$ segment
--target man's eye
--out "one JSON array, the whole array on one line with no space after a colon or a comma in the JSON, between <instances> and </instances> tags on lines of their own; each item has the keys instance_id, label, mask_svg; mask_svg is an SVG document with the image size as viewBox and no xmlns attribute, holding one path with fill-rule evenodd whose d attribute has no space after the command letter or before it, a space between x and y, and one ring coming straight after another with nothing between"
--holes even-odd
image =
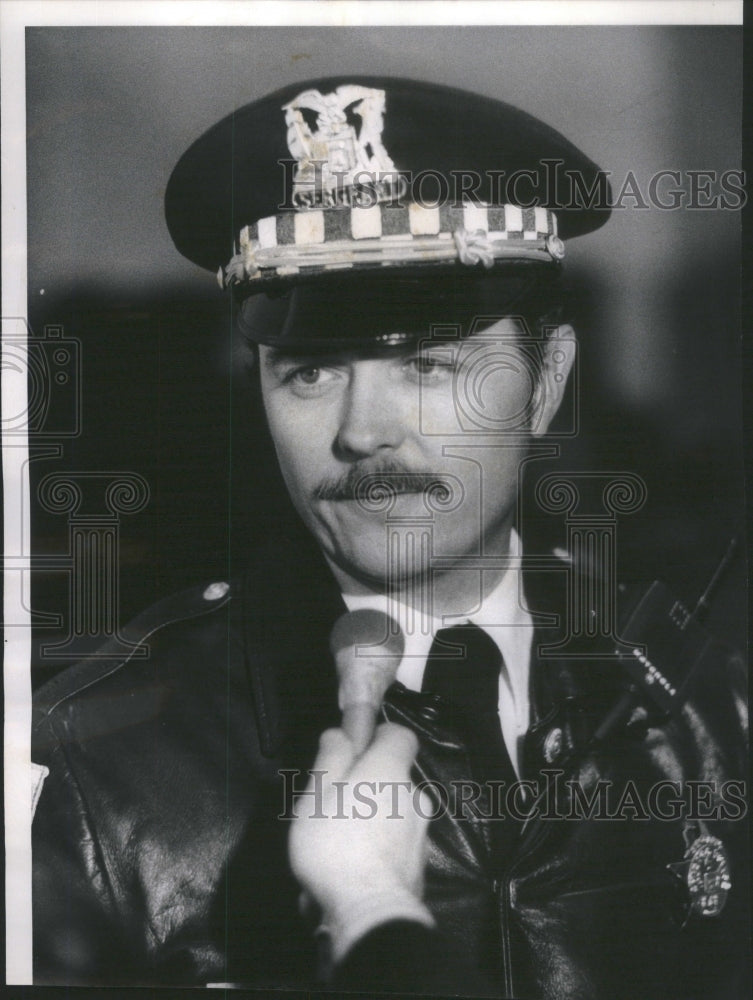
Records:
<instances>
[{"instance_id":1,"label":"man's eye","mask_svg":"<svg viewBox=\"0 0 753 1000\"><path fill-rule=\"evenodd\" d=\"M322 369L315 367L309 367L293 371L289 376L288 381L296 381L303 384L310 385L314 385L319 381L322 374Z\"/></svg>"},{"instance_id":2,"label":"man's eye","mask_svg":"<svg viewBox=\"0 0 753 1000\"><path fill-rule=\"evenodd\" d=\"M289 369L282 379L283 384L301 392L307 392L313 390L324 390L336 379L337 373L333 368L314 365L303 365Z\"/></svg>"}]
</instances>

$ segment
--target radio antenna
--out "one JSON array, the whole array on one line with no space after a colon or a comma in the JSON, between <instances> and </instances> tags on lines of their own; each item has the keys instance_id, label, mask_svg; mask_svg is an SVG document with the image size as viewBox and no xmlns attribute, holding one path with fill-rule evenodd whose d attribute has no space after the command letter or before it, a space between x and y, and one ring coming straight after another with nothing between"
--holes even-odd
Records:
<instances>
[{"instance_id":1,"label":"radio antenna","mask_svg":"<svg viewBox=\"0 0 753 1000\"><path fill-rule=\"evenodd\" d=\"M699 598L693 611L691 617L700 622L704 620L711 606L711 598L722 578L735 558L739 545L739 536L733 536L722 559L716 568L704 591Z\"/></svg>"}]
</instances>

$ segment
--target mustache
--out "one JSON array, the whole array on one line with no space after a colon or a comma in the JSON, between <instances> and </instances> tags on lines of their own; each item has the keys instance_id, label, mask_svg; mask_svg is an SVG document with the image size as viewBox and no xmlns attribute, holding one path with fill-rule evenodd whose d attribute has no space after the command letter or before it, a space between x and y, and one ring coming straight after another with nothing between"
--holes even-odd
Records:
<instances>
[{"instance_id":1,"label":"mustache","mask_svg":"<svg viewBox=\"0 0 753 1000\"><path fill-rule=\"evenodd\" d=\"M333 501L364 500L373 497L376 492L391 495L428 492L436 493L451 493L451 487L441 474L424 471L412 471L397 463L375 468L366 468L354 465L339 477L324 480L313 490L313 497L318 500Z\"/></svg>"}]
</instances>

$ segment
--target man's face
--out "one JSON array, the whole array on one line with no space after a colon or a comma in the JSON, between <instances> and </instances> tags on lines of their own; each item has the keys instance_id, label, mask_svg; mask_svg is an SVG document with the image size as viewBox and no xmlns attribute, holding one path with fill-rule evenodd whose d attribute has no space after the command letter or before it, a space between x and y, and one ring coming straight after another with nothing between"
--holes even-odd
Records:
<instances>
[{"instance_id":1,"label":"man's face","mask_svg":"<svg viewBox=\"0 0 753 1000\"><path fill-rule=\"evenodd\" d=\"M467 339L339 351L331 354L282 353L271 347L260 347L261 389L268 422L285 482L298 512L330 560L345 573L371 587L386 591L388 582L426 572L430 558L442 558L448 563L465 556L505 554L518 491L519 473L531 434L543 431L552 414L542 412L542 380L529 354L520 348L517 322L504 318L486 330ZM421 527L431 530L431 552L416 546L412 559L391 552L387 534L397 532L421 534Z\"/></svg>"}]
</instances>

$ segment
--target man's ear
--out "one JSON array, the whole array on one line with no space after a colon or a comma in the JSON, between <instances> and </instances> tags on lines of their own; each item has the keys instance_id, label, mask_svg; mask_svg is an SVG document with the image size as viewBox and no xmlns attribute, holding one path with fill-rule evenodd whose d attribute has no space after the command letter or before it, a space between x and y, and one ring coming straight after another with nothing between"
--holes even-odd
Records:
<instances>
[{"instance_id":1,"label":"man's ear","mask_svg":"<svg viewBox=\"0 0 753 1000\"><path fill-rule=\"evenodd\" d=\"M551 332L545 344L536 396L531 430L534 436L541 436L546 433L561 404L568 378L575 359L577 344L574 329L569 325L561 325Z\"/></svg>"}]
</instances>

